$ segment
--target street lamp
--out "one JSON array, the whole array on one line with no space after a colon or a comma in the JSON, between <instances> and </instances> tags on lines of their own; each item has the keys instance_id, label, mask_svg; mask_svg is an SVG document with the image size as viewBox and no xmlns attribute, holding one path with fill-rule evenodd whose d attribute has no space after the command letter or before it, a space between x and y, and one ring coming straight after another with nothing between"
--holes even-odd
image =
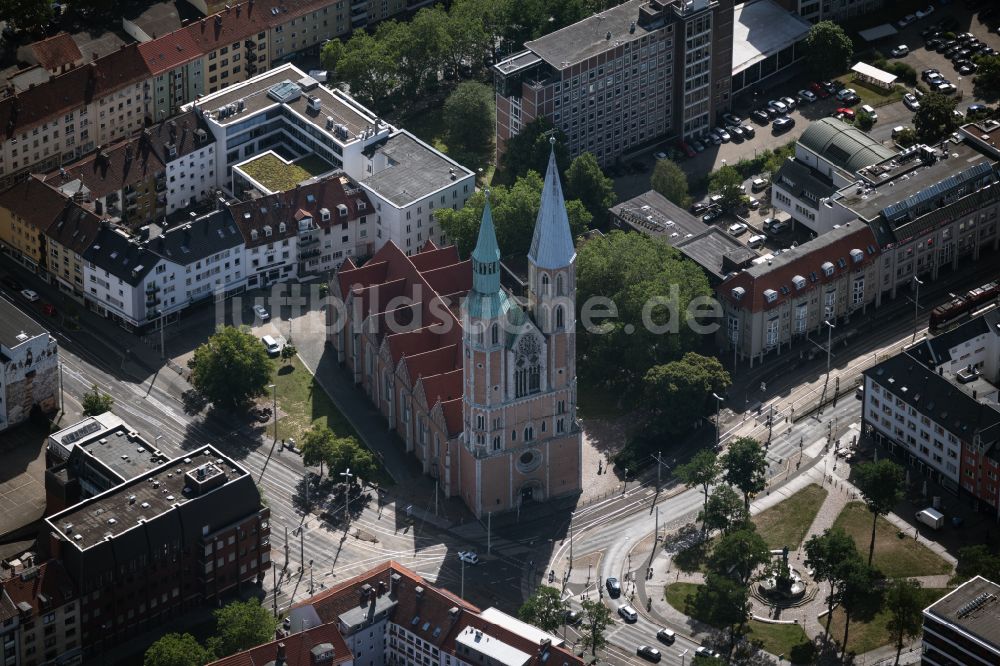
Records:
<instances>
[{"instance_id":1,"label":"street lamp","mask_svg":"<svg viewBox=\"0 0 1000 666\"><path fill-rule=\"evenodd\" d=\"M924 283L915 276L913 278L913 284L915 285L914 314L914 321L913 340L915 340L917 334L918 322L919 300L919 287Z\"/></svg>"},{"instance_id":2,"label":"street lamp","mask_svg":"<svg viewBox=\"0 0 1000 666\"><path fill-rule=\"evenodd\" d=\"M688 649L684 649L679 655L681 658L681 666L684 666L686 658L686 654L687 655L689 651Z\"/></svg>"},{"instance_id":3,"label":"street lamp","mask_svg":"<svg viewBox=\"0 0 1000 666\"><path fill-rule=\"evenodd\" d=\"M341 472L340 476L344 477L346 486L345 489L345 533L346 533L349 520L350 489L351 478L354 476L351 472L349 467L345 472Z\"/></svg>"},{"instance_id":4,"label":"street lamp","mask_svg":"<svg viewBox=\"0 0 1000 666\"><path fill-rule=\"evenodd\" d=\"M837 327L828 320L825 320L824 323L828 328L828 335L827 358L827 380L830 372L830 367L832 344L832 331Z\"/></svg>"},{"instance_id":5,"label":"street lamp","mask_svg":"<svg viewBox=\"0 0 1000 666\"><path fill-rule=\"evenodd\" d=\"M273 398L272 404L272 408L274 423L274 443L276 444L278 438L277 421L276 396L276 384L272 384L267 386L267 388L272 390Z\"/></svg>"},{"instance_id":6,"label":"street lamp","mask_svg":"<svg viewBox=\"0 0 1000 666\"><path fill-rule=\"evenodd\" d=\"M158 309L157 313L159 316L160 342L160 354L161 360L165 359L164 325L164 313L162 309Z\"/></svg>"},{"instance_id":7,"label":"street lamp","mask_svg":"<svg viewBox=\"0 0 1000 666\"><path fill-rule=\"evenodd\" d=\"M716 401L716 417L715 421L716 431L716 448L720 447L720 405L723 398L718 395L717 393L713 392L712 395Z\"/></svg>"}]
</instances>

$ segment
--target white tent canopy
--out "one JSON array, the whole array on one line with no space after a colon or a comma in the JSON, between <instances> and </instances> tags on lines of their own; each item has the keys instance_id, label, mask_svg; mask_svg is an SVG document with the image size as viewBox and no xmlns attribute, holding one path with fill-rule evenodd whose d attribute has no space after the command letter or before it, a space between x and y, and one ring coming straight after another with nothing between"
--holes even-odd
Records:
<instances>
[{"instance_id":1,"label":"white tent canopy","mask_svg":"<svg viewBox=\"0 0 1000 666\"><path fill-rule=\"evenodd\" d=\"M862 62L859 62L852 67L852 70L855 74L855 79L888 89L892 87L897 78L897 76Z\"/></svg>"}]
</instances>

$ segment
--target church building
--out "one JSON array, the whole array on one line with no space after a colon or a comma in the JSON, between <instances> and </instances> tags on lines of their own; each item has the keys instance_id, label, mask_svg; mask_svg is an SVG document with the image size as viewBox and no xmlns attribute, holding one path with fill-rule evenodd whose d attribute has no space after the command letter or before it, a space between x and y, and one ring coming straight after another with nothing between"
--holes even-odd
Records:
<instances>
[{"instance_id":1,"label":"church building","mask_svg":"<svg viewBox=\"0 0 1000 666\"><path fill-rule=\"evenodd\" d=\"M582 439L575 413L577 391L575 355L575 250L553 152L546 171L541 203L528 256L528 294L520 299L501 286L500 256L488 196L474 252L462 261L455 246L439 247L430 242L410 257L390 241L360 267L346 260L331 290L344 306L342 319L329 335L339 361L352 370L354 381L364 389L426 473L437 480L446 496L459 495L476 516L521 509L527 503L581 492Z\"/></svg>"}]
</instances>

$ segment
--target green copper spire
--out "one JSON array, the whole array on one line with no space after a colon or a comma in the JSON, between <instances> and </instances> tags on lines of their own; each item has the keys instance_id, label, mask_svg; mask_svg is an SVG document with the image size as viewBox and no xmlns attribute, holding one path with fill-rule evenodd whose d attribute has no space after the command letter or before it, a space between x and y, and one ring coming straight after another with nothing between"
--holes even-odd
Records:
<instances>
[{"instance_id":1,"label":"green copper spire","mask_svg":"<svg viewBox=\"0 0 1000 666\"><path fill-rule=\"evenodd\" d=\"M473 289L476 293L487 295L494 294L500 291L500 253L496 237L489 199L489 191L486 190L486 201L476 246L472 254L473 278Z\"/></svg>"}]
</instances>

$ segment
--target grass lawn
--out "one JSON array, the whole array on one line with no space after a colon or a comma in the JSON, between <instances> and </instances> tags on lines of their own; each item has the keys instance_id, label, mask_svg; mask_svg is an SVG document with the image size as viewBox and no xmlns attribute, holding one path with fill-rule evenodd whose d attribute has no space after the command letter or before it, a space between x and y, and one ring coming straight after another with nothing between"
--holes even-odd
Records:
<instances>
[{"instance_id":1,"label":"grass lawn","mask_svg":"<svg viewBox=\"0 0 1000 666\"><path fill-rule=\"evenodd\" d=\"M775 655L785 655L786 660L790 657L795 646L809 643L808 637L799 625L778 625L751 620L748 624L748 635L751 639L761 642L765 650ZM666 586L664 591L667 602L676 609L684 614L686 599L696 593L699 585L691 583L674 583Z\"/></svg>"},{"instance_id":2,"label":"grass lawn","mask_svg":"<svg viewBox=\"0 0 1000 666\"><path fill-rule=\"evenodd\" d=\"M300 443L304 435L314 424L327 425L337 437L351 436L361 442L360 437L344 416L336 407L314 377L298 358L294 357L289 364L277 358L273 362L275 371L272 375L272 381L276 384L279 412L284 415L278 420L278 437L284 439L293 438ZM383 485L391 485L391 479L381 468L373 481ZM272 424L268 429L268 433L274 432Z\"/></svg>"},{"instance_id":3,"label":"grass lawn","mask_svg":"<svg viewBox=\"0 0 1000 666\"><path fill-rule=\"evenodd\" d=\"M792 551L799 547L819 509L828 494L827 490L812 483L780 503L769 508L752 518L759 534L764 537L770 549L779 549L787 545Z\"/></svg>"},{"instance_id":4,"label":"grass lawn","mask_svg":"<svg viewBox=\"0 0 1000 666\"><path fill-rule=\"evenodd\" d=\"M847 87L853 88L861 99L861 104L868 104L876 108L897 101L901 100L905 90L901 85L897 84L890 90L881 89L852 79L852 74L846 74L836 78L840 81Z\"/></svg>"},{"instance_id":5,"label":"grass lawn","mask_svg":"<svg viewBox=\"0 0 1000 666\"><path fill-rule=\"evenodd\" d=\"M908 577L951 573L951 566L935 553L923 545L918 543L909 535L899 538L897 528L881 516L877 520L874 565L888 577ZM844 529L855 541L860 552L867 557L871 534L872 515L862 502L852 502L847 504L835 521L834 526Z\"/></svg>"},{"instance_id":6,"label":"grass lawn","mask_svg":"<svg viewBox=\"0 0 1000 666\"><path fill-rule=\"evenodd\" d=\"M886 610L877 614L869 621L861 621L852 618L848 639L847 651L861 654L885 645L891 644L893 640L886 628L889 618L889 614ZM844 613L839 607L834 610L830 630L832 635L838 642L842 640L844 629ZM939 588L927 588L921 590L924 600L921 606L928 606L951 590ZM826 617L817 619L825 627Z\"/></svg>"}]
</instances>

